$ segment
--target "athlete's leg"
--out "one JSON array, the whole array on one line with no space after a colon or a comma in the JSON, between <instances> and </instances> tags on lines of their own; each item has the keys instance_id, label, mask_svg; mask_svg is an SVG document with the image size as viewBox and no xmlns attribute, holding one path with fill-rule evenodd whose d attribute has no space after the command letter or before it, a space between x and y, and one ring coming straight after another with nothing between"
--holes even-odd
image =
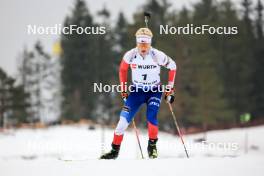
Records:
<instances>
[{"instance_id":1,"label":"athlete's leg","mask_svg":"<svg viewBox=\"0 0 264 176\"><path fill-rule=\"evenodd\" d=\"M142 93L138 92L131 92L127 100L124 105L120 114L120 119L116 127L114 134L113 142L112 143L116 145L120 145L123 139L123 135L129 124L132 120L135 114L138 110L141 104L142 105L144 102L144 96L142 96Z\"/></svg>"},{"instance_id":2,"label":"athlete's leg","mask_svg":"<svg viewBox=\"0 0 264 176\"><path fill-rule=\"evenodd\" d=\"M158 140L158 123L157 116L159 109L161 101L161 97L162 93L160 92L156 93L150 93L150 95L147 102L147 112L148 130L149 139L148 143L148 147L147 147L149 158L157 158L158 156L158 154L156 144Z\"/></svg>"},{"instance_id":3,"label":"athlete's leg","mask_svg":"<svg viewBox=\"0 0 264 176\"><path fill-rule=\"evenodd\" d=\"M148 134L150 139L157 139L158 131L158 124L157 115L160 107L161 101L161 97L162 93L161 92L157 92L155 93L150 93L150 95L147 101L147 112L148 130Z\"/></svg>"},{"instance_id":4,"label":"athlete's leg","mask_svg":"<svg viewBox=\"0 0 264 176\"><path fill-rule=\"evenodd\" d=\"M123 136L124 132L133 118L135 114L140 106L142 104L145 102L146 96L143 94L139 92L131 92L120 114L120 119L118 123L114 133L114 137L112 143L112 149L111 151L107 153L102 155L100 158L103 159L116 159L118 156L122 140L123 140Z\"/></svg>"}]
</instances>

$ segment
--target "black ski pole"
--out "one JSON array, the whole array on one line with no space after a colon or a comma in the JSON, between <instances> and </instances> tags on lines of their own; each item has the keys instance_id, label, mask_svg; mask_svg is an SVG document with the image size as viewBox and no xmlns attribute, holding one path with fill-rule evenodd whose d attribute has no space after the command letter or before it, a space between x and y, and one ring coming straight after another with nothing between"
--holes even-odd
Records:
<instances>
[{"instance_id":1,"label":"black ski pole","mask_svg":"<svg viewBox=\"0 0 264 176\"><path fill-rule=\"evenodd\" d=\"M180 129L176 119L176 117L173 111L172 107L170 103L168 103L170 111L171 111L174 122L177 129L179 135L184 148L187 158L189 158L189 157L185 144L183 140L183 137L181 136L183 136Z\"/></svg>"},{"instance_id":2,"label":"black ski pole","mask_svg":"<svg viewBox=\"0 0 264 176\"><path fill-rule=\"evenodd\" d=\"M141 145L139 137L138 128L137 130L136 124L134 118L132 120L133 126L136 136L139 147L141 154L141 158L144 159L144 155L143 154ZM126 102L126 99L124 99L124 102Z\"/></svg>"},{"instance_id":3,"label":"black ski pole","mask_svg":"<svg viewBox=\"0 0 264 176\"><path fill-rule=\"evenodd\" d=\"M135 123L135 122L134 118L132 121L135 133L136 133L137 140L141 154L142 159L144 159L144 158L141 145L140 141L139 136L138 130Z\"/></svg>"}]
</instances>

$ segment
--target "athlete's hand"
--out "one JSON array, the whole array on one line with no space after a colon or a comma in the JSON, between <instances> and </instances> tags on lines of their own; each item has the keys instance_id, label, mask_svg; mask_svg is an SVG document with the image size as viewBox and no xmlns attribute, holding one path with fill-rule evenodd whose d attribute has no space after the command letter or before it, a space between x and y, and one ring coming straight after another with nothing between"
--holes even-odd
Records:
<instances>
[{"instance_id":1,"label":"athlete's hand","mask_svg":"<svg viewBox=\"0 0 264 176\"><path fill-rule=\"evenodd\" d=\"M123 99L125 102L128 97L128 93L125 91L124 90L121 94L122 99Z\"/></svg>"},{"instance_id":2,"label":"athlete's hand","mask_svg":"<svg viewBox=\"0 0 264 176\"><path fill-rule=\"evenodd\" d=\"M173 104L171 103L173 103L175 98L174 95L174 89L172 88L168 88L170 89L166 89L165 93L165 97L164 97L167 103Z\"/></svg>"}]
</instances>

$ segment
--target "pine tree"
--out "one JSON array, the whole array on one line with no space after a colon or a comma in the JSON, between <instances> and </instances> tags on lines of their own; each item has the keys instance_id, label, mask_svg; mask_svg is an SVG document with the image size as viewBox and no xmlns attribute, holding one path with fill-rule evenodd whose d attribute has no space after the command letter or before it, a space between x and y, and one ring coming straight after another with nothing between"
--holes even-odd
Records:
<instances>
[{"instance_id":1,"label":"pine tree","mask_svg":"<svg viewBox=\"0 0 264 176\"><path fill-rule=\"evenodd\" d=\"M14 125L19 123L23 123L27 122L27 118L28 114L26 110L28 106L27 100L29 95L25 93L23 86L19 85L15 86L14 84L16 80L10 77L0 68L0 119L0 127L4 127L5 124L9 123L10 125Z\"/></svg>"},{"instance_id":2,"label":"pine tree","mask_svg":"<svg viewBox=\"0 0 264 176\"><path fill-rule=\"evenodd\" d=\"M194 105L192 100L195 92L195 81L196 81L194 76L195 64L194 64L191 56L192 44L191 36L185 35L178 35L176 38L177 42L171 43L170 45L174 46L177 53L180 53L176 56L177 65L176 88L176 99L175 103L177 110L176 112L178 117L182 117L181 121L188 126L192 123L192 118L194 115L193 108L194 110ZM177 15L172 19L173 23L172 22L173 26L185 26L192 23L191 11L184 6L177 17ZM174 38L173 36L169 36L170 38Z\"/></svg>"},{"instance_id":3,"label":"pine tree","mask_svg":"<svg viewBox=\"0 0 264 176\"><path fill-rule=\"evenodd\" d=\"M118 18L115 28L115 40L117 47L116 49L118 53L117 53L119 56L120 57L129 49L133 46L135 46L130 42L134 42L129 40L128 31L129 25L126 18L125 17L123 13L124 12L120 12ZM119 65L120 59L119 57L117 60L117 64Z\"/></svg>"},{"instance_id":4,"label":"pine tree","mask_svg":"<svg viewBox=\"0 0 264 176\"><path fill-rule=\"evenodd\" d=\"M218 20L218 13L216 1L210 0L203 0L194 5L194 9L193 22L196 24L209 24L213 25L211 24L217 21L215 20Z\"/></svg>"},{"instance_id":5,"label":"pine tree","mask_svg":"<svg viewBox=\"0 0 264 176\"><path fill-rule=\"evenodd\" d=\"M252 13L251 0L243 0L242 4L244 12L243 13L243 20L242 18L240 29L239 27L240 39L239 37L240 42L239 63L236 71L237 75L236 82L236 91L234 96L236 97L236 102L235 102L238 112L237 117L243 113L248 112L252 112L255 106L256 106L254 102L253 88L254 86L253 73L255 69L255 61L254 56L255 40L253 23L250 17ZM239 119L236 120L239 121ZM247 102L252 102L250 103Z\"/></svg>"},{"instance_id":6,"label":"pine tree","mask_svg":"<svg viewBox=\"0 0 264 176\"><path fill-rule=\"evenodd\" d=\"M257 37L259 40L263 40L264 37L263 32L264 32L263 29L263 8L264 10L263 3L259 0L258 0L257 7L256 5L257 16L256 25L257 33Z\"/></svg>"},{"instance_id":7,"label":"pine tree","mask_svg":"<svg viewBox=\"0 0 264 176\"><path fill-rule=\"evenodd\" d=\"M241 75L242 68L240 67L244 67L244 63L240 61L243 57L240 52L241 48L241 35L243 35L240 30L243 27L238 17L238 14L231 1L227 0L228 1L223 1L220 5L219 10L220 8L219 22L218 22L220 26L228 26L226 27L234 26L238 27L239 31L237 35L219 35L215 43L215 50L218 52L217 63L216 62L217 73L220 77L223 83L224 89L224 94L227 99L230 106L233 110L235 112L234 117L238 121L241 111L241 107L247 104L242 105L244 99L248 98L245 92L247 88L247 83L242 73Z\"/></svg>"},{"instance_id":8,"label":"pine tree","mask_svg":"<svg viewBox=\"0 0 264 176\"><path fill-rule=\"evenodd\" d=\"M10 91L12 96L11 97L11 103L12 101L11 110L12 113L11 113L9 118L17 124L22 123L26 123L28 122L28 118L29 114L28 114L27 110L30 105L28 102L28 100L29 94L25 92L23 85L17 85L19 86L14 86Z\"/></svg>"},{"instance_id":9,"label":"pine tree","mask_svg":"<svg viewBox=\"0 0 264 176\"><path fill-rule=\"evenodd\" d=\"M108 29L109 24L108 23L110 15L105 7L99 14L103 19L103 24L98 24L94 22L84 1L82 0L76 0L75 6L72 12L72 14L65 19L64 26L76 25L84 28L87 27L94 27L94 30L99 30L100 25L106 28L106 34L90 35L84 33L82 34L74 33L70 35L64 34L61 36L61 40L63 52L62 57L62 73L63 101L62 105L63 117L67 119L77 120L81 118L85 118L94 119L95 117L94 111L96 111L98 96L102 94L93 92L94 83L100 83L104 84L110 82L113 78L113 68L112 63L114 59L113 46L113 37L111 33Z\"/></svg>"},{"instance_id":10,"label":"pine tree","mask_svg":"<svg viewBox=\"0 0 264 176\"><path fill-rule=\"evenodd\" d=\"M7 110L7 99L9 98L8 91L7 83L8 81L7 75L0 67L0 106L1 104L0 109L0 127L3 127L4 123L4 117L5 113Z\"/></svg>"},{"instance_id":11,"label":"pine tree","mask_svg":"<svg viewBox=\"0 0 264 176\"><path fill-rule=\"evenodd\" d=\"M96 78L98 71L98 67L94 63L98 61L95 56L95 49L93 46L95 42L95 38L91 35L82 34L78 34L74 32L72 35L62 34L61 39L62 48L63 52L61 57L62 63L62 87L63 91L62 95L63 97L62 108L63 118L77 120L83 117L87 117L92 110L91 106L94 98L91 92L92 83L96 82ZM74 8L72 12L71 16L66 17L64 24L65 27L70 27L70 25L76 25L82 27L92 26L94 25L92 17L89 12L84 1L80 0L76 0Z\"/></svg>"},{"instance_id":12,"label":"pine tree","mask_svg":"<svg viewBox=\"0 0 264 176\"><path fill-rule=\"evenodd\" d=\"M253 75L254 82L255 82L254 86L254 90L253 95L254 93L255 107L254 112L255 116L260 117L264 115L264 89L264 81L263 77L264 71L263 67L262 67L264 63L264 46L263 23L263 6L262 2L259 0L258 1L256 9L257 13L256 24L255 23L256 28L257 40L256 38L255 57L255 71Z\"/></svg>"},{"instance_id":13,"label":"pine tree","mask_svg":"<svg viewBox=\"0 0 264 176\"><path fill-rule=\"evenodd\" d=\"M98 73L98 79L97 83L110 84L117 84L118 82L117 77L118 79L118 71L116 68L115 62L117 59L117 54L114 50L115 43L113 31L107 30L106 34L102 36L95 36L97 37L96 44L99 49L98 49L96 53L96 57L98 58L98 68L103 69L104 71ZM120 99L120 95L115 92L103 92L99 93L99 99L95 102L96 108L100 108L103 109L100 114L96 114L98 118L103 117L105 121L106 120L108 124L116 119L116 118L113 117L118 117L116 109L117 103L117 98ZM102 26L106 27L106 29L110 29L111 24L110 23L110 17L111 17L110 13L106 7L102 7L104 8L98 12L99 17L103 18L102 19L102 23L98 26ZM97 112L99 112L98 109ZM101 52L104 51L106 52Z\"/></svg>"},{"instance_id":14,"label":"pine tree","mask_svg":"<svg viewBox=\"0 0 264 176\"><path fill-rule=\"evenodd\" d=\"M19 67L19 82L24 88L26 93L29 94L29 101L28 99L30 105L27 109L29 114L28 121L33 122L45 122L48 117L50 112L49 113L47 102L47 92L49 92L48 87L46 85L48 81L47 77L51 74L50 71L51 67L50 62L50 57L44 50L40 41L37 41L32 51L29 51L25 49L22 55L19 59L20 64Z\"/></svg>"},{"instance_id":15,"label":"pine tree","mask_svg":"<svg viewBox=\"0 0 264 176\"><path fill-rule=\"evenodd\" d=\"M190 72L189 78L192 83L189 87L191 91L189 91L189 95L190 99L188 103L192 106L191 118L189 118L190 121L203 126L206 131L208 125L214 125L217 123L223 123L230 122L234 121L232 109L229 108L229 103L227 98L224 93L225 88L223 82L221 78L221 73L218 69L219 60L219 56L216 45L217 45L218 37L215 35L206 34L200 35L191 36L189 43L191 45L190 50L190 55L192 72ZM203 1L195 5L194 12L193 21L196 25L207 24L211 26L216 26L219 22L220 15L219 14L219 9L217 8L217 4L215 4L210 0L203 0Z\"/></svg>"}]
</instances>

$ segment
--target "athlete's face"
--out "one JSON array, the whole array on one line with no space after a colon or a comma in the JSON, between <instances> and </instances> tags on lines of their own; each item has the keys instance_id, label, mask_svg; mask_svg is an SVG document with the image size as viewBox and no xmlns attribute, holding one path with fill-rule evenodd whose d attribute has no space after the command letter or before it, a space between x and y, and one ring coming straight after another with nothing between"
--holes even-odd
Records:
<instances>
[{"instance_id":1,"label":"athlete's face","mask_svg":"<svg viewBox=\"0 0 264 176\"><path fill-rule=\"evenodd\" d=\"M149 50L151 45L148 43L137 43L137 47L141 55L143 55L147 54L147 53Z\"/></svg>"}]
</instances>

